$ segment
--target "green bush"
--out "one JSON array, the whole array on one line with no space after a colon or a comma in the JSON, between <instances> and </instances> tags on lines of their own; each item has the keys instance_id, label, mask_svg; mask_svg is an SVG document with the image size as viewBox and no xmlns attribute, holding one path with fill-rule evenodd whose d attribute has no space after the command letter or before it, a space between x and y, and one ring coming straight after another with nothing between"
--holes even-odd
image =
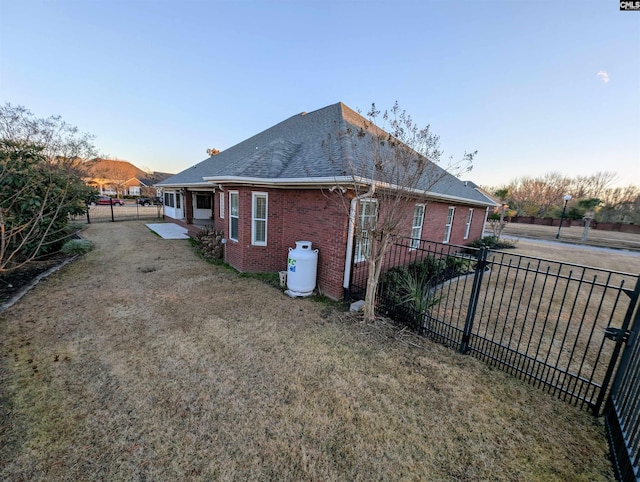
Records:
<instances>
[{"instance_id":1,"label":"green bush","mask_svg":"<svg viewBox=\"0 0 640 482\"><path fill-rule=\"evenodd\" d=\"M77 255L84 254L88 252L93 248L93 244L89 240L81 239L73 239L64 243L61 249L61 252L68 255Z\"/></svg>"},{"instance_id":2,"label":"green bush","mask_svg":"<svg viewBox=\"0 0 640 482\"><path fill-rule=\"evenodd\" d=\"M415 261L405 266L397 266L390 269L382 275L378 293L383 303L386 307L388 316L400 322L420 328L422 327L424 317L428 310L439 303L440 299L435 293L438 285L448 280L473 271L475 264L473 259L450 256L439 258L429 256L421 260Z\"/></svg>"},{"instance_id":3,"label":"green bush","mask_svg":"<svg viewBox=\"0 0 640 482\"><path fill-rule=\"evenodd\" d=\"M474 240L466 245L473 248L480 248L485 247L491 249L497 250L502 249L508 249L515 248L515 243L511 241L500 239L494 236L487 236L482 238Z\"/></svg>"},{"instance_id":4,"label":"green bush","mask_svg":"<svg viewBox=\"0 0 640 482\"><path fill-rule=\"evenodd\" d=\"M71 218L83 214L87 210L84 201L91 189L86 186L78 174L61 166L49 163L43 152L43 147L31 145L25 143L0 140L0 207L3 217L5 231L4 248L0 254L0 267L10 269L13 264L29 260L42 255L60 250L68 235L67 227Z\"/></svg>"}]
</instances>

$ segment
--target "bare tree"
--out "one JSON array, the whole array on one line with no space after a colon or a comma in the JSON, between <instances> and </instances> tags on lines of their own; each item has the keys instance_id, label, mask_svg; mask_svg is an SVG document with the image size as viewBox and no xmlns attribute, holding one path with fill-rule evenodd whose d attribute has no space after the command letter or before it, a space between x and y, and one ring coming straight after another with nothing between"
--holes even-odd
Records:
<instances>
[{"instance_id":1,"label":"bare tree","mask_svg":"<svg viewBox=\"0 0 640 482\"><path fill-rule=\"evenodd\" d=\"M545 217L561 209L564 195L569 194L576 200L599 198L604 199L607 192L611 192L611 188L607 187L618 177L614 172L602 171L591 175L571 177L566 177L558 173L549 173L537 177L523 176L510 181L506 187L510 193L507 200L511 208L515 209L518 215L535 216ZM490 193L497 189L487 188Z\"/></svg>"},{"instance_id":2,"label":"bare tree","mask_svg":"<svg viewBox=\"0 0 640 482\"><path fill-rule=\"evenodd\" d=\"M545 217L548 213L550 209L557 205L562 196L568 192L570 180L558 173L548 173L543 176L534 178L525 176L512 181L508 187L511 193L510 198L510 205L517 210L518 214L523 214L531 216L538 216Z\"/></svg>"},{"instance_id":3,"label":"bare tree","mask_svg":"<svg viewBox=\"0 0 640 482\"><path fill-rule=\"evenodd\" d=\"M625 187L611 188L604 190L600 199L603 205L597 213L596 217L600 222L640 223L640 187L630 185Z\"/></svg>"},{"instance_id":4,"label":"bare tree","mask_svg":"<svg viewBox=\"0 0 640 482\"><path fill-rule=\"evenodd\" d=\"M574 198L579 199L599 198L608 187L617 177L615 173L607 171L602 171L588 176L577 176L569 181L568 191Z\"/></svg>"},{"instance_id":5,"label":"bare tree","mask_svg":"<svg viewBox=\"0 0 640 482\"><path fill-rule=\"evenodd\" d=\"M368 276L364 308L364 318L371 321L375 316L375 300L384 258L392 240L400 231L399 227L406 224L413 212L408 208L417 196L426 196L436 184L449 180L453 175L435 164L442 160L439 137L431 132L430 126L419 128L407 113L396 102L392 109L381 114L374 103L361 126L347 127L346 131L339 134L352 145L351 154L347 157L345 169L347 176L351 178L350 187L355 200L361 200L361 222L357 223L353 215L349 221L357 232L360 242L357 253L368 262ZM476 152L464 154L461 160L455 163L450 159L449 169L458 173L469 171Z\"/></svg>"},{"instance_id":6,"label":"bare tree","mask_svg":"<svg viewBox=\"0 0 640 482\"><path fill-rule=\"evenodd\" d=\"M126 193L126 184L133 176L132 167L128 162L120 160L116 158L116 159L108 161L101 173L105 179L108 179L111 184L115 187L116 195L118 198L121 194L123 197Z\"/></svg>"},{"instance_id":7,"label":"bare tree","mask_svg":"<svg viewBox=\"0 0 640 482\"><path fill-rule=\"evenodd\" d=\"M0 138L6 141L20 142L24 145L35 145L41 148L41 154L50 164L61 166L68 169L78 169L82 163L96 155L96 150L93 144L94 135L87 133L80 132L77 127L69 125L59 116L51 116L47 118L37 118L33 113L23 106L16 106L6 103L0 107Z\"/></svg>"}]
</instances>

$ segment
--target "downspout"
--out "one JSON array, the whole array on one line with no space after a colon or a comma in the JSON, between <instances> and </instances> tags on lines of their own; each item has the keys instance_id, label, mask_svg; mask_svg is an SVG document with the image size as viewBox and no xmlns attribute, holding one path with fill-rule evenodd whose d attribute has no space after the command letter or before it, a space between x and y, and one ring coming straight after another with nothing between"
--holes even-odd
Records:
<instances>
[{"instance_id":1,"label":"downspout","mask_svg":"<svg viewBox=\"0 0 640 482\"><path fill-rule=\"evenodd\" d=\"M357 204L360 200L372 197L375 191L375 185L372 184L368 192L355 197L351 201L350 206L349 219L348 234L343 282L343 288L349 290L350 280L352 259L355 228L356 213L357 209Z\"/></svg>"},{"instance_id":2,"label":"downspout","mask_svg":"<svg viewBox=\"0 0 640 482\"><path fill-rule=\"evenodd\" d=\"M489 214L489 208L487 205L486 210L486 211L484 219L483 227L481 235L481 238L485 236L485 233L487 221Z\"/></svg>"}]
</instances>

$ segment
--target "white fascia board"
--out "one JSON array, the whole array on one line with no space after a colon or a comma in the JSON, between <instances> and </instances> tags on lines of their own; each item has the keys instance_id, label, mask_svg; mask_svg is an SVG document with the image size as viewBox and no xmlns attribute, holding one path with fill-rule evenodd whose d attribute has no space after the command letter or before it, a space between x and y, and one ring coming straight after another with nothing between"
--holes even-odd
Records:
<instances>
[{"instance_id":1,"label":"white fascia board","mask_svg":"<svg viewBox=\"0 0 640 482\"><path fill-rule=\"evenodd\" d=\"M489 201L485 202L477 200L444 194L429 192L430 191L411 190L412 192L419 193L423 196L429 199L452 202L477 206L488 206L492 207L496 205Z\"/></svg>"},{"instance_id":2,"label":"white fascia board","mask_svg":"<svg viewBox=\"0 0 640 482\"><path fill-rule=\"evenodd\" d=\"M446 201L448 202L453 201L460 203L478 206L496 206L492 201L483 202L476 200L415 189L407 189L391 184L365 178L352 176L304 178L256 178L237 176L214 176L210 177L203 177L204 180L215 184L223 184L228 183L258 186L287 187L313 187L318 188L329 185L345 185L347 186L356 184L364 186L375 186L379 189L398 190L403 190L410 194L431 199Z\"/></svg>"},{"instance_id":3,"label":"white fascia board","mask_svg":"<svg viewBox=\"0 0 640 482\"><path fill-rule=\"evenodd\" d=\"M477 206L489 206L493 207L495 204L489 201L485 202L462 197L438 193L411 188L411 189L404 188L393 184L381 182L372 181L378 189L389 190L401 190L406 192L409 194L413 194L420 197L442 201L453 202Z\"/></svg>"}]
</instances>

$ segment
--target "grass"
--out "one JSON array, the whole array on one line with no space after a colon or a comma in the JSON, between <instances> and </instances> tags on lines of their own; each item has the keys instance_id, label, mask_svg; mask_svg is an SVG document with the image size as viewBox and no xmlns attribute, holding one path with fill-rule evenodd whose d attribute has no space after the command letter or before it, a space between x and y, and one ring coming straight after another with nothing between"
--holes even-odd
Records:
<instances>
[{"instance_id":1,"label":"grass","mask_svg":"<svg viewBox=\"0 0 640 482\"><path fill-rule=\"evenodd\" d=\"M202 261L185 241L156 239L141 223L92 224L84 235L95 243L95 249L39 286L0 318L1 355L0 362L0 480L409 480L584 481L613 480L602 421L545 394L500 371L379 320L369 325L329 304L289 298L270 285Z\"/></svg>"}]
</instances>

